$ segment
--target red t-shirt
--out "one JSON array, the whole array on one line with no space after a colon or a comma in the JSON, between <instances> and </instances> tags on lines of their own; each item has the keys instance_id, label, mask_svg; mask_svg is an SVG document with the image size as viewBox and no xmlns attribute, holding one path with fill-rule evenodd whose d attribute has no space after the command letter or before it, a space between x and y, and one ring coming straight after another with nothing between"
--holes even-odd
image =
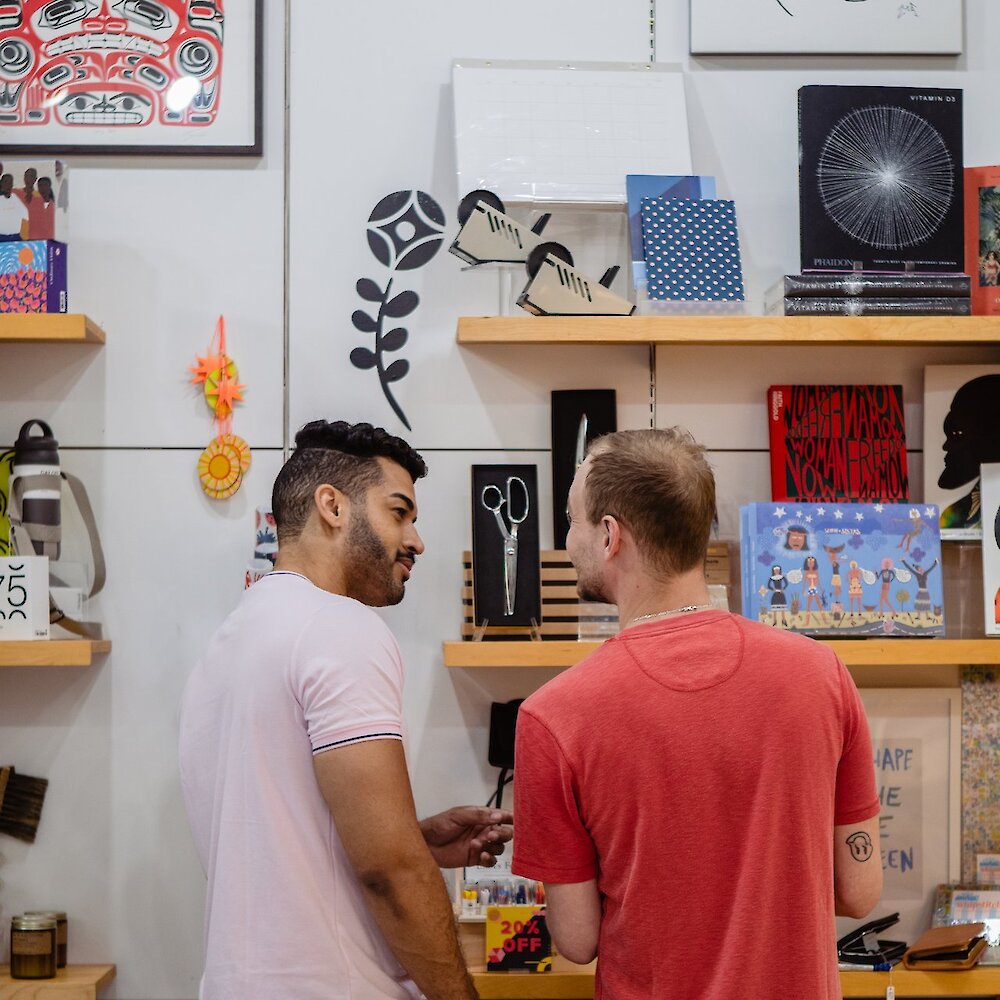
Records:
<instances>
[{"instance_id":1,"label":"red t-shirt","mask_svg":"<svg viewBox=\"0 0 1000 1000\"><path fill-rule=\"evenodd\" d=\"M812 640L718 611L707 611L630 627L527 699L519 710L516 739L514 872L553 884L596 880L602 901L596 992L597 1000L768 1000L773 997L840 998L836 964L833 874L833 826L868 820L879 812L870 734L854 681L832 651Z\"/></svg>"}]
</instances>

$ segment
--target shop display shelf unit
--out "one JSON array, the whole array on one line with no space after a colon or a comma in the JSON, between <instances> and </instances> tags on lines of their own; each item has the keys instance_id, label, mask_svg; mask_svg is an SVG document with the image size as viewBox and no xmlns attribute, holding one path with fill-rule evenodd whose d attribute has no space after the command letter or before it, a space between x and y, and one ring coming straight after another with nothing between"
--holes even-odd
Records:
<instances>
[{"instance_id":1,"label":"shop display shelf unit","mask_svg":"<svg viewBox=\"0 0 1000 1000\"><path fill-rule=\"evenodd\" d=\"M102 345L107 341L104 331L88 317L82 314L9 314L0 314L0 343L76 343ZM95 655L103 655L111 650L110 640L66 639L51 639L35 641L0 641L0 667L23 666L90 666Z\"/></svg>"},{"instance_id":2,"label":"shop display shelf unit","mask_svg":"<svg viewBox=\"0 0 1000 1000\"><path fill-rule=\"evenodd\" d=\"M461 346L555 344L682 346L756 346L801 345L857 347L870 346L1000 346L1000 317L915 316L909 317L662 316L624 317L460 317L457 324L457 341ZM959 665L1000 663L1000 640L980 638L964 639L935 638L905 640L828 640L862 686L900 683L900 668L907 667L906 684L955 684ZM447 667L534 667L565 668L579 661L599 644L583 642L454 642L444 642L444 662Z\"/></svg>"}]
</instances>

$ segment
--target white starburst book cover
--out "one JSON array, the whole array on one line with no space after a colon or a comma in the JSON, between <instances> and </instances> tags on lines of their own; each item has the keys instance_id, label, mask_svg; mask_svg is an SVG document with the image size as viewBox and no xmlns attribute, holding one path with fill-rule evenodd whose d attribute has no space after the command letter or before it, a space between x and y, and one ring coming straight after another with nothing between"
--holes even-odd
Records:
<instances>
[{"instance_id":1,"label":"white starburst book cover","mask_svg":"<svg viewBox=\"0 0 1000 1000\"><path fill-rule=\"evenodd\" d=\"M944 611L938 510L934 505L901 503L833 503L809 504L772 502L748 504L740 509L740 533L743 615L771 626L824 638L859 636L904 638L943 635Z\"/></svg>"},{"instance_id":2,"label":"white starburst book cover","mask_svg":"<svg viewBox=\"0 0 1000 1000\"><path fill-rule=\"evenodd\" d=\"M961 272L964 264L963 229L963 168L962 91L957 89L838 86L806 86L799 89L799 154L801 267L803 271Z\"/></svg>"}]
</instances>

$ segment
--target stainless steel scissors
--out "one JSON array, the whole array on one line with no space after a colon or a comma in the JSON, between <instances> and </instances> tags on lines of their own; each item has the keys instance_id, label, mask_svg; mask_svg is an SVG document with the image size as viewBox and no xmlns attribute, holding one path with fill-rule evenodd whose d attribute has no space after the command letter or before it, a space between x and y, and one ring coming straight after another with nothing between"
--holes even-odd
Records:
<instances>
[{"instance_id":1,"label":"stainless steel scissors","mask_svg":"<svg viewBox=\"0 0 1000 1000\"><path fill-rule=\"evenodd\" d=\"M518 527L527 518L530 508L530 500L527 485L519 476L507 477L504 492L495 484L488 484L482 489L481 500L484 507L493 513L503 539L504 571L505 616L510 616L514 614L516 590L518 547ZM519 516L515 514L515 508L512 502L512 488L514 484L518 485L523 495L523 511L519 511ZM507 523L501 509L506 506Z\"/></svg>"}]
</instances>

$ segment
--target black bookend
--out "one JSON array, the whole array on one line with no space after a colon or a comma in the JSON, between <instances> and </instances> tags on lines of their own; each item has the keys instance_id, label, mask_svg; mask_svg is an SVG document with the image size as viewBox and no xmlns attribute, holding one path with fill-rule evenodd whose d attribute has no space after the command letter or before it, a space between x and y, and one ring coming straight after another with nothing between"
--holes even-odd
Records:
<instances>
[{"instance_id":1,"label":"black bookend","mask_svg":"<svg viewBox=\"0 0 1000 1000\"><path fill-rule=\"evenodd\" d=\"M536 465L477 465L472 467L472 556L475 626L488 623L489 627L529 627L541 621L539 546L539 516ZM508 541L516 526L516 557L507 554L511 546Z\"/></svg>"},{"instance_id":2,"label":"black bookend","mask_svg":"<svg viewBox=\"0 0 1000 1000\"><path fill-rule=\"evenodd\" d=\"M553 524L554 549L565 549L568 526L566 513L568 493L580 458L580 446L602 435L616 430L616 393L611 389L591 390L555 390L551 394L552 444ZM581 434L584 418L586 418L585 433Z\"/></svg>"}]
</instances>

